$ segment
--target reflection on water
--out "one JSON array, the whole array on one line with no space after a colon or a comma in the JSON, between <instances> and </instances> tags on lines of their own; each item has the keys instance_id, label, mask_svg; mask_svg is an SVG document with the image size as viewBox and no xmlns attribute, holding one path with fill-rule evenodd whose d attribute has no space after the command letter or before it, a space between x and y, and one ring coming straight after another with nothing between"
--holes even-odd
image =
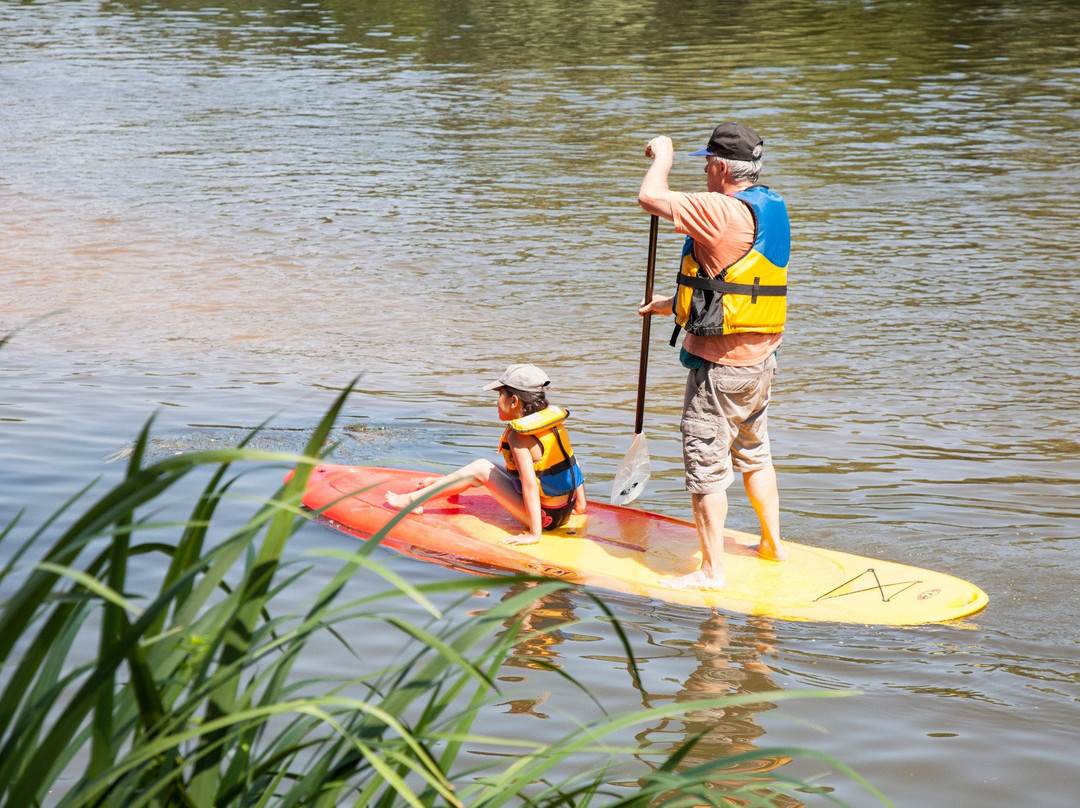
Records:
<instances>
[{"instance_id":1,"label":"reflection on water","mask_svg":"<svg viewBox=\"0 0 1080 808\"><path fill-rule=\"evenodd\" d=\"M723 116L750 120L766 139L765 182L784 194L793 215L792 301L771 419L787 538L943 570L980 584L992 601L970 630L881 631L778 624L762 658L774 686L864 690L857 709L811 702L748 716L737 740L719 715L701 720L708 754L731 743L801 743L836 754L902 803L966 805L1070 801L1063 747L1076 731L1057 718L1080 700L1076 651L1080 461L1080 311L1072 251L1077 216L1080 7L1065 0L756 3L754 15L726 0L644 4L627 0L521 4L158 0L6 4L0 27L3 156L0 160L0 335L22 328L2 350L0 514L29 505L27 525L96 474L115 475L138 427L156 410L155 453L217 444L271 419L265 441L297 446L336 390L361 374L341 425L341 460L449 469L491 448L498 437L485 380L512 361L533 360L548 370L558 402L569 408L591 498L604 499L632 433L648 221L635 202L648 137L667 133L676 141L675 187L702 188L701 163L686 156ZM706 635L701 616L661 604L614 601L648 652L640 691L630 683L624 654L607 633L585 624L544 657L618 704L681 697L702 662L689 651ZM640 507L686 517L676 426L684 373L655 327L644 422L654 471ZM510 666L553 694L520 721L554 724L564 700L555 672ZM658 289L673 278L680 238L661 229ZM744 689L767 688L742 650L727 660ZM751 648L752 621L728 615L729 644ZM733 496L731 526L754 528L748 504ZM827 728L824 737L774 717L783 711ZM994 738L1012 738L1009 758Z\"/></svg>"},{"instance_id":2,"label":"reflection on water","mask_svg":"<svg viewBox=\"0 0 1080 808\"><path fill-rule=\"evenodd\" d=\"M771 620L757 617L736 625L736 638L726 617L712 610L697 628L699 636L695 642L684 639L659 642L666 649L677 649L675 656L695 660L697 667L691 671L679 689L671 695L645 692L634 668L628 664L625 678L636 686L644 707L657 706L669 700L688 705L684 717L659 719L655 725L634 733L641 760L652 768L690 743L692 747L677 766L680 771L730 757L721 775L711 780L715 788L736 789L744 782L726 777L752 772L767 773L791 761L790 756L758 752L755 742L766 732L754 719L759 713L776 708L764 695L760 701L694 709L693 702L727 696L766 694L780 689L770 676L771 670L762 657L775 652ZM576 633L575 593L563 590L544 594L514 622L524 632L505 663L507 671L499 679L505 682L528 682L528 677L509 673L514 669L536 672L566 667L560 655L579 653L562 647L565 642L603 643L603 637ZM549 694L516 699L499 704L509 714L526 714L542 720L551 717L541 709ZM785 808L803 804L781 794L771 794L774 806ZM504 597L510 597L529 588L529 584L511 586ZM611 663L620 659L616 655L606 656Z\"/></svg>"},{"instance_id":3,"label":"reflection on water","mask_svg":"<svg viewBox=\"0 0 1080 808\"><path fill-rule=\"evenodd\" d=\"M520 618L520 629L523 633L521 641L515 645L513 652L506 662L507 666L537 669L559 668L563 665L558 659L557 647L566 639L566 633L576 620L573 613L573 604L568 591L562 590L542 595ZM510 587L507 592L507 597L529 588L529 583ZM585 638L579 635L574 638L580 642Z\"/></svg>"},{"instance_id":4,"label":"reflection on water","mask_svg":"<svg viewBox=\"0 0 1080 808\"><path fill-rule=\"evenodd\" d=\"M700 637L690 648L697 665L674 695L675 701L688 705L684 719L665 719L637 736L641 742L655 745L657 752L671 754L691 740L694 748L680 762L680 769L687 769L726 757L756 752L755 741L766 732L756 720L759 713L775 708L766 695L759 701L693 710L693 701L726 696L765 694L780 689L771 678L771 671L761 656L775 650L769 644L773 632L768 619L751 619L742 627L747 637L732 638L728 618L714 612L699 625ZM766 750L725 767L725 772L730 775L772 771L791 761L790 756L774 756ZM782 795L770 794L772 804L780 808L788 808L803 804ZM715 781L718 787L736 787L741 781L720 778Z\"/></svg>"}]
</instances>

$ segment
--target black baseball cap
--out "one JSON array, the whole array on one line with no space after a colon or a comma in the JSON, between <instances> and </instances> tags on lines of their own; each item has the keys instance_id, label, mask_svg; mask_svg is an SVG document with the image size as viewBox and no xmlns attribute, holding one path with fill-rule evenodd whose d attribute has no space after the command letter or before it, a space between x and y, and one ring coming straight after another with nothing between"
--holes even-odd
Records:
<instances>
[{"instance_id":1,"label":"black baseball cap","mask_svg":"<svg viewBox=\"0 0 1080 808\"><path fill-rule=\"evenodd\" d=\"M691 156L703 156L708 155L743 161L753 161L761 158L763 141L751 128L735 122L718 125L714 130L706 148L691 153Z\"/></svg>"}]
</instances>

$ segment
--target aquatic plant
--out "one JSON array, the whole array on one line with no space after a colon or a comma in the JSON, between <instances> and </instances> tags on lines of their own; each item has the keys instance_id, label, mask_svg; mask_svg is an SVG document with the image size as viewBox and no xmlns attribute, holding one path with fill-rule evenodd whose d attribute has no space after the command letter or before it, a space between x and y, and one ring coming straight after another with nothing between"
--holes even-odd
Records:
<instances>
[{"instance_id":1,"label":"aquatic plant","mask_svg":"<svg viewBox=\"0 0 1080 808\"><path fill-rule=\"evenodd\" d=\"M304 610L278 606L303 573L285 554L286 543L311 515L299 505L303 485L349 392L338 397L299 456L248 448L189 452L150 463L146 457L152 420L137 438L122 480L84 507L93 485L76 493L17 549L0 574L0 681L0 806L334 806L531 806L776 805L776 795L812 792L812 786L767 771L733 776L731 767L750 757L810 755L863 782L843 765L808 750L768 749L692 766L686 762L693 740L642 775L642 750L606 740L626 728L692 709L801 696L788 692L721 698L603 717L576 728L553 744L477 732L475 718L500 694L496 676L515 644L531 635L521 619L531 606L568 583L518 577L487 580L488 587L530 581L489 608L468 611L463 605L478 584L473 576L414 586L377 560L378 536L348 552L324 552L337 566ZM232 513L244 500L231 494L240 463L295 467L293 478L263 501L241 527L216 540L215 515L225 502ZM300 677L296 664L313 639L333 641L354 661L355 673L345 679ZM208 476L186 520L160 520L163 494L199 469ZM406 650L392 659L365 647L365 621L379 621L401 630ZM630 644L602 600L590 595L614 624L633 666ZM573 767L576 755L606 758L605 766ZM470 747L506 750L479 763ZM11 539L19 517L0 532L0 540Z\"/></svg>"}]
</instances>

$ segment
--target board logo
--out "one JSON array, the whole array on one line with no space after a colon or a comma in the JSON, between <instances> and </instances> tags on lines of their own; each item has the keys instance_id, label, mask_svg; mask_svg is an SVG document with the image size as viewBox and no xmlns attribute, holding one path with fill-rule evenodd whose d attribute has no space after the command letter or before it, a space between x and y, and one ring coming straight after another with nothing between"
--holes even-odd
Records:
<instances>
[{"instance_id":1,"label":"board logo","mask_svg":"<svg viewBox=\"0 0 1080 808\"><path fill-rule=\"evenodd\" d=\"M923 592L918 595L918 600L926 600L940 593L941 589L931 589Z\"/></svg>"}]
</instances>

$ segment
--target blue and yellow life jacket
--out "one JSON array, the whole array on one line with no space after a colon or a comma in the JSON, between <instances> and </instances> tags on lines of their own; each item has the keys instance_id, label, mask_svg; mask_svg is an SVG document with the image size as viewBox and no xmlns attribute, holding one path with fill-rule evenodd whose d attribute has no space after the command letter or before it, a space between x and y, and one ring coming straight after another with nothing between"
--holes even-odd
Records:
<instances>
[{"instance_id":1,"label":"blue and yellow life jacket","mask_svg":"<svg viewBox=\"0 0 1080 808\"><path fill-rule=\"evenodd\" d=\"M503 436L499 447L504 459L508 473L518 477L518 473L509 444L510 432L535 436L541 443L542 457L532 465L543 496L553 498L571 494L583 481L583 475L577 463L566 431L562 424L570 413L558 407L550 406L543 410L510 422Z\"/></svg>"},{"instance_id":2,"label":"blue and yellow life jacket","mask_svg":"<svg viewBox=\"0 0 1080 808\"><path fill-rule=\"evenodd\" d=\"M674 307L676 326L670 342L674 345L680 329L696 335L709 336L749 332L775 333L783 331L786 317L787 271L790 249L790 226L786 206L781 196L761 185L732 194L750 208L754 222L754 240L748 252L711 278L702 269L694 254L694 240L688 236L684 244Z\"/></svg>"}]
</instances>

